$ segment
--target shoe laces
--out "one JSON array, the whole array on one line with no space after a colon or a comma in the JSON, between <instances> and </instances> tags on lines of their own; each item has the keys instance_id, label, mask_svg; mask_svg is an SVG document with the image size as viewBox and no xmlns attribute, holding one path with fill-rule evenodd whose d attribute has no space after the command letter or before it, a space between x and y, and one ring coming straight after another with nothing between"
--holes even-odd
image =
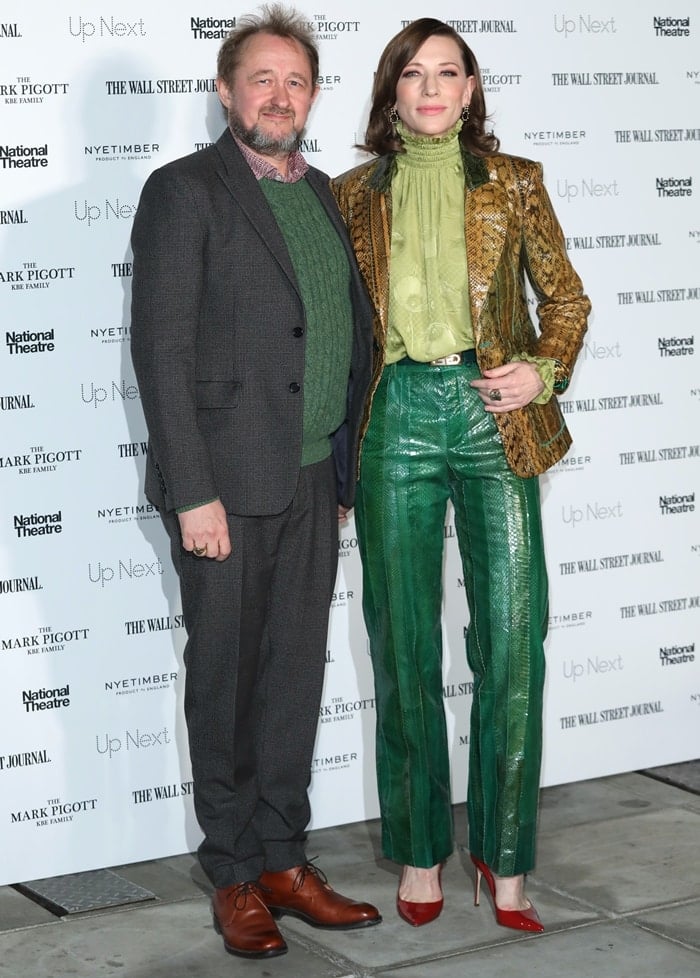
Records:
<instances>
[{"instance_id":1,"label":"shoe laces","mask_svg":"<svg viewBox=\"0 0 700 978\"><path fill-rule=\"evenodd\" d=\"M309 876L317 878L323 886L328 886L328 881L326 875L314 864L313 860L309 860L301 867L294 880L292 886L292 892L296 892L303 887L306 879Z\"/></svg>"},{"instance_id":2,"label":"shoe laces","mask_svg":"<svg viewBox=\"0 0 700 978\"><path fill-rule=\"evenodd\" d=\"M247 881L237 886L230 892L229 897L233 902L236 909L241 911L245 908L247 901L248 895L259 895L259 887L256 881Z\"/></svg>"}]
</instances>

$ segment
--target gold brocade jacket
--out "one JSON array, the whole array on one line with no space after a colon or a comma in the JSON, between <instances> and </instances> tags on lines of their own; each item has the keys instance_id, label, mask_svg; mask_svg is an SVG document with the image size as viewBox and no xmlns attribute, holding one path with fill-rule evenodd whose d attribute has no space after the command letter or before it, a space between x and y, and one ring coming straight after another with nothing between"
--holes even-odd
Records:
<instances>
[{"instance_id":1,"label":"gold brocade jacket","mask_svg":"<svg viewBox=\"0 0 700 978\"><path fill-rule=\"evenodd\" d=\"M555 394L565 391L586 330L590 303L567 256L563 235L543 183L541 164L500 153L483 159L463 151L465 174L465 230L471 310L478 365L482 371L504 364L523 353L555 360ZM394 169L394 153L367 162L330 181L347 227L374 310L375 358L373 376L361 431L366 432L373 396L384 368L389 298L389 276L391 241L391 180ZM495 416L508 463L515 473L526 478L545 471L565 454L572 441L555 395L545 405L531 403L524 408ZM528 311L525 275L536 297L539 331L535 330Z\"/></svg>"}]
</instances>

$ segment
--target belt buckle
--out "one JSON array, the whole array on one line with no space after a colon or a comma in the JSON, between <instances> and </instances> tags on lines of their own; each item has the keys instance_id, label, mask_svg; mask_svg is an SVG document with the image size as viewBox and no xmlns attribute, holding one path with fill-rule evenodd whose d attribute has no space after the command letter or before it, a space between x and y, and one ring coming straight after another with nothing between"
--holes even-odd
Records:
<instances>
[{"instance_id":1,"label":"belt buckle","mask_svg":"<svg viewBox=\"0 0 700 978\"><path fill-rule=\"evenodd\" d=\"M462 357L460 353L454 353L449 355L430 361L431 365L459 365L462 361Z\"/></svg>"}]
</instances>

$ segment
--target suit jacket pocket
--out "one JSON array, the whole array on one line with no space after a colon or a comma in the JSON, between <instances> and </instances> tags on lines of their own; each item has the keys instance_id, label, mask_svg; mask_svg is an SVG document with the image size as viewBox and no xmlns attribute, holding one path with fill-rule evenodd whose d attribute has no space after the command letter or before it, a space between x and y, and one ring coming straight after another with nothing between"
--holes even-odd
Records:
<instances>
[{"instance_id":1,"label":"suit jacket pocket","mask_svg":"<svg viewBox=\"0 0 700 978\"><path fill-rule=\"evenodd\" d=\"M196 392L197 408L202 410L213 409L232 409L237 407L240 401L241 383L233 381L212 381L198 380L196 386Z\"/></svg>"}]
</instances>

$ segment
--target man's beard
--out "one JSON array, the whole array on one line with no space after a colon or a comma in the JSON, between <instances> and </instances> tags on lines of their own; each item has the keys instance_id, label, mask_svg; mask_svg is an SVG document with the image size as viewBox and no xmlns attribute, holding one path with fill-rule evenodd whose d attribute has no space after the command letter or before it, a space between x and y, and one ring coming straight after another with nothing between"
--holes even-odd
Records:
<instances>
[{"instance_id":1,"label":"man's beard","mask_svg":"<svg viewBox=\"0 0 700 978\"><path fill-rule=\"evenodd\" d=\"M241 119L234 110L229 109L228 116L229 126L234 135L252 150L262 155L274 157L288 155L299 148L303 132L299 132L293 129L284 137L276 137L264 131L259 124L247 129ZM270 108L277 108L275 105Z\"/></svg>"}]
</instances>

